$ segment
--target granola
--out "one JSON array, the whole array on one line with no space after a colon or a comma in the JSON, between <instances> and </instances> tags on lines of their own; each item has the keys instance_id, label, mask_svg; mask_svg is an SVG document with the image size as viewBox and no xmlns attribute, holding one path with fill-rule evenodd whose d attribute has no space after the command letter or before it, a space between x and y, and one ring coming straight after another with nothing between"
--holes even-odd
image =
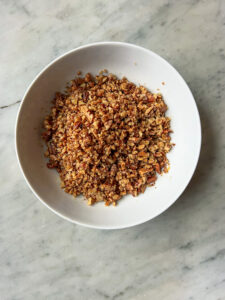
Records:
<instances>
[{"instance_id":1,"label":"granola","mask_svg":"<svg viewBox=\"0 0 225 300\"><path fill-rule=\"evenodd\" d=\"M65 93L56 93L50 115L45 118L44 123L45 130L42 135L47 145L48 149L45 154L49 160L47 164L48 168L55 168L59 173L61 180L61 187L68 193L76 197L80 194L84 195L90 205L100 201L105 201L105 205L116 205L117 201L127 194L137 195L144 192L147 186L154 185L158 175L168 171L168 160L166 155L172 147L170 135L170 118L165 115L167 108L161 94L153 94L143 86L138 86L124 78L120 79L105 71L94 77L89 72L84 78L80 76L71 81Z\"/></svg>"}]
</instances>

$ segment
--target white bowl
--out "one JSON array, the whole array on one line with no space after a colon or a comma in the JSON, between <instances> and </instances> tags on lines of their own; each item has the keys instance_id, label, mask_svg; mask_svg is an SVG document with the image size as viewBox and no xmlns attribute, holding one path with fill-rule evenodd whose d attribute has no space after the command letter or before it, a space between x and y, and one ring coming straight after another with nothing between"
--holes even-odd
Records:
<instances>
[{"instance_id":1,"label":"white bowl","mask_svg":"<svg viewBox=\"0 0 225 300\"><path fill-rule=\"evenodd\" d=\"M201 143L201 130L199 114L192 93L183 79L171 65L158 55L146 49L135 45L118 42L103 42L88 45L75 49L61 56L48 65L32 82L25 94L19 110L16 125L16 147L17 155L20 166L28 185L39 200L58 215L72 222L93 228L110 229L124 228L143 223L159 215L175 202L187 186L195 170L199 156ZM64 90L67 82L75 77L76 72L80 69L83 73L90 72L95 74L104 68L120 77L125 76L131 81L145 86L154 93L159 88L169 108L167 115L172 118L171 126L173 131L172 140L176 145L168 156L170 163L170 172L159 177L154 187L147 188L146 192L137 197L127 196L115 206L106 207L103 202L90 207L81 197L75 199L60 188L60 181L57 171L46 168L46 162L41 135L43 120L48 113L53 98L56 91Z\"/></svg>"}]
</instances>

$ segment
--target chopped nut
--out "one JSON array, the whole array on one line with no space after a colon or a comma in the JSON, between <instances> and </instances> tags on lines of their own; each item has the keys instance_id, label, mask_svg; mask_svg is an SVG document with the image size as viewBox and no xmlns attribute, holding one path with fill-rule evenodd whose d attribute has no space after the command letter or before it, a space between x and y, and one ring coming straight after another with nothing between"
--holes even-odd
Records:
<instances>
[{"instance_id":1,"label":"chopped nut","mask_svg":"<svg viewBox=\"0 0 225 300\"><path fill-rule=\"evenodd\" d=\"M142 175L148 173L149 171L149 169L145 168L141 168L143 169L139 169L139 173Z\"/></svg>"},{"instance_id":2,"label":"chopped nut","mask_svg":"<svg viewBox=\"0 0 225 300\"><path fill-rule=\"evenodd\" d=\"M158 163L157 162L155 166L156 172L160 174L161 172L160 171L160 167Z\"/></svg>"},{"instance_id":3,"label":"chopped nut","mask_svg":"<svg viewBox=\"0 0 225 300\"><path fill-rule=\"evenodd\" d=\"M145 111L145 115L148 115L152 109L152 107L150 107Z\"/></svg>"},{"instance_id":4,"label":"chopped nut","mask_svg":"<svg viewBox=\"0 0 225 300\"><path fill-rule=\"evenodd\" d=\"M61 181L61 187L68 193L75 197L82 194L86 197L88 205L92 205L97 202L104 201L106 206L113 204L115 206L120 198L128 193L135 196L145 191L145 187L154 185L157 178L156 174L169 171L168 160L166 156L173 146L170 136L170 118L165 116L167 107L162 98L161 94L153 94L144 87L134 85L125 78L119 79L114 74L108 74L107 70L103 70L99 76L93 77L89 72L83 77L78 77L70 82L65 94L56 93L53 106L50 115L45 118L44 123L45 131L41 134L48 148L45 154L49 160L47 164L48 168L54 168L58 171Z\"/></svg>"},{"instance_id":5,"label":"chopped nut","mask_svg":"<svg viewBox=\"0 0 225 300\"><path fill-rule=\"evenodd\" d=\"M157 179L155 175L154 177L149 177L147 180L148 185L149 184L153 184Z\"/></svg>"},{"instance_id":6,"label":"chopped nut","mask_svg":"<svg viewBox=\"0 0 225 300\"><path fill-rule=\"evenodd\" d=\"M145 148L145 144L142 144L138 146L138 149L141 150Z\"/></svg>"},{"instance_id":7,"label":"chopped nut","mask_svg":"<svg viewBox=\"0 0 225 300\"><path fill-rule=\"evenodd\" d=\"M144 157L145 158L149 156L149 153L147 153L143 151L142 151L138 153L138 157Z\"/></svg>"}]
</instances>

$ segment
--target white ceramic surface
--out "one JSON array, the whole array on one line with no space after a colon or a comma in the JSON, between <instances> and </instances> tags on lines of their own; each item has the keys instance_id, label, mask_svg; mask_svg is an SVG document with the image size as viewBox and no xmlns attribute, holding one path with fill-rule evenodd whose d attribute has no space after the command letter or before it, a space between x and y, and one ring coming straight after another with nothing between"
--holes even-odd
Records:
<instances>
[{"instance_id":1,"label":"white ceramic surface","mask_svg":"<svg viewBox=\"0 0 225 300\"><path fill-rule=\"evenodd\" d=\"M18 159L23 173L28 184L36 196L51 210L70 221L93 228L114 229L123 228L139 224L149 220L166 210L183 192L190 180L196 167L199 155L201 142L201 131L199 115L194 99L187 85L177 71L167 62L155 53L135 45L117 42L102 42L80 47L67 53L50 63L33 81L26 92L19 110L16 127L16 145ZM155 187L148 188L145 193L137 197L127 196L115 207L105 207L103 202L91 207L80 197L76 199L64 192L60 187L57 171L46 169L46 160L43 154L43 144L40 136L44 117L48 112L55 92L64 89L67 82L74 77L77 71L96 73L105 68L120 77L124 76L137 84L142 84L154 92L160 90L169 108L167 114L172 120L171 125L173 130L172 141L176 145L168 155L171 166L169 173L159 177Z\"/></svg>"}]
</instances>

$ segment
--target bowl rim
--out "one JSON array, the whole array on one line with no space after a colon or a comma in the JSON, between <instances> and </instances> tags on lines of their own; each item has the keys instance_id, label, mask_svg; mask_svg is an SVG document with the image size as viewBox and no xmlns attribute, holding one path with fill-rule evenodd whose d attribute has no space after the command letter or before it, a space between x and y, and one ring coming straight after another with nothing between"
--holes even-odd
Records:
<instances>
[{"instance_id":1,"label":"bowl rim","mask_svg":"<svg viewBox=\"0 0 225 300\"><path fill-rule=\"evenodd\" d=\"M165 59L159 55L152 51L141 46L130 43L114 41L103 41L101 42L96 42L87 44L80 46L68 51L57 57L45 66L35 77L29 85L25 92L18 109L15 125L15 150L18 163L22 174L27 184L33 193L41 202L43 204L54 213L60 217L74 224L76 224L90 228L97 229L103 229L107 230L118 229L122 229L131 227L142 224L155 218L166 211L169 207L173 205L176 201L183 193L189 184L193 176L197 166L199 159L201 148L202 140L202 136L201 121L199 111L196 102L192 93L189 87L186 82L178 71ZM192 99L192 103L194 107L198 126L197 130L198 140L198 144L196 150L195 162L193 160L193 169L183 188L179 194L173 201L168 204L159 212L150 217L143 220L138 221L129 223L125 225L118 225L108 226L94 225L79 221L77 221L65 215L48 204L38 194L32 186L29 181L23 169L18 148L18 124L23 106L26 98L33 85L40 76L51 66L60 60L64 58L72 53L82 49L89 48L97 46L102 46L105 45L114 45L135 48L150 54L160 60L174 71L179 78L183 83L188 90Z\"/></svg>"}]
</instances>

